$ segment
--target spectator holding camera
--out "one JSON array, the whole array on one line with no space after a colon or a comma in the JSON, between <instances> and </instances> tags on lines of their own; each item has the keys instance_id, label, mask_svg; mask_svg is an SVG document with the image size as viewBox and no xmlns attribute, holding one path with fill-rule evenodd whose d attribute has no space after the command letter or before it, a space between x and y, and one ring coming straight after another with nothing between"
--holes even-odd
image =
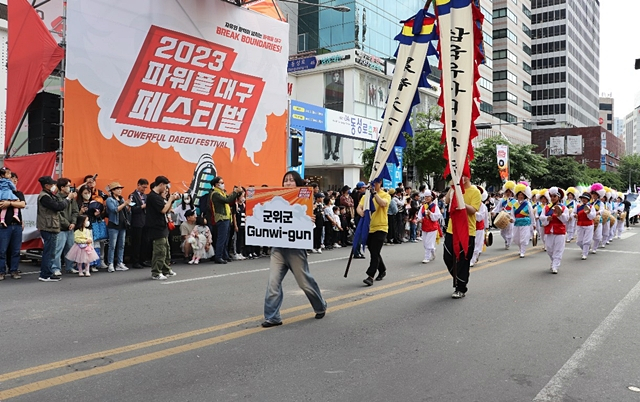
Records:
<instances>
[{"instance_id":1,"label":"spectator holding camera","mask_svg":"<svg viewBox=\"0 0 640 402\"><path fill-rule=\"evenodd\" d=\"M60 232L57 238L54 258L52 268L56 276L61 276L61 270L62 258L64 258L65 264L65 273L71 273L75 274L79 272L73 268L73 262L65 257L74 244L74 234L75 224L80 211L76 202L69 202L63 210L59 212ZM71 187L71 181L67 178L59 178L56 183L58 190L56 197L61 201L65 200L72 192L75 196L76 191L75 187Z\"/></svg>"},{"instance_id":2,"label":"spectator holding camera","mask_svg":"<svg viewBox=\"0 0 640 402\"><path fill-rule=\"evenodd\" d=\"M242 194L243 190L241 187L236 187L233 192L229 195L225 192L225 184L222 177L218 176L212 180L213 189L210 196L214 211L214 216L217 229L217 236L215 250L215 257L214 262L218 264L225 264L232 261L228 251L229 237L229 233L231 221L231 209L230 204L234 202Z\"/></svg>"},{"instance_id":3,"label":"spectator holding camera","mask_svg":"<svg viewBox=\"0 0 640 402\"><path fill-rule=\"evenodd\" d=\"M168 178L164 176L158 176L151 185L151 191L147 197L146 218L145 227L147 231L149 238L152 242L152 279L157 280L166 280L168 277L177 275L170 269L171 258L169 240L168 242L169 231L167 217L166 215L169 211L174 201L182 196L178 193L171 194L167 203L163 195L168 191L170 183Z\"/></svg>"}]
</instances>

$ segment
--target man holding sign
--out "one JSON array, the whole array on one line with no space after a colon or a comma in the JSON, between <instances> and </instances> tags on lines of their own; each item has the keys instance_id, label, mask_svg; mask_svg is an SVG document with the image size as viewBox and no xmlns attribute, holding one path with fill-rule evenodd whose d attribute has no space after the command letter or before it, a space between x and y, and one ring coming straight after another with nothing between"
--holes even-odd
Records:
<instances>
[{"instance_id":1,"label":"man holding sign","mask_svg":"<svg viewBox=\"0 0 640 402\"><path fill-rule=\"evenodd\" d=\"M312 241L313 218L307 215L301 215L300 211L305 209L296 202L305 197L311 199L312 193L310 189L305 188L305 182L296 171L289 171L283 178L283 188L300 188L293 200L293 206L290 202L291 196L282 192L282 196L276 195L280 189L264 189L275 195L265 203L261 205L249 201L255 194L247 194L247 200L251 209L251 217L247 212L247 244L257 245L272 246L270 261L270 275L265 298L264 313L265 320L261 325L265 328L282 325L280 310L283 300L282 281L289 270L292 272L299 286L307 296L314 310L316 319L321 319L325 316L327 305L321 294L319 287L310 273L307 258L307 254L304 240ZM311 203L305 207L310 214ZM302 248L288 248L294 244ZM303 227L308 225L312 230L308 231ZM279 204L281 208L274 208Z\"/></svg>"}]
</instances>

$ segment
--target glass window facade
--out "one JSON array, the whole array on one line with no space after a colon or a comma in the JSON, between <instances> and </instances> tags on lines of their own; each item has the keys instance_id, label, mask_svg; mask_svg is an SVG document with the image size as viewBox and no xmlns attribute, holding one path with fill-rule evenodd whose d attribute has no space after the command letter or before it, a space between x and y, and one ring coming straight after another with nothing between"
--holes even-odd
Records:
<instances>
[{"instance_id":1,"label":"glass window facade","mask_svg":"<svg viewBox=\"0 0 640 402\"><path fill-rule=\"evenodd\" d=\"M332 6L344 5L350 8L349 12L345 13L302 4L298 6L298 35L307 34L307 50L317 50L321 53L357 48L362 50L369 54L384 58L392 57L398 45L394 38L399 33L400 27L398 21L406 19L412 16L425 5L423 0L407 0L402 2L382 0L333 0L327 1L307 0L311 3Z\"/></svg>"}]
</instances>

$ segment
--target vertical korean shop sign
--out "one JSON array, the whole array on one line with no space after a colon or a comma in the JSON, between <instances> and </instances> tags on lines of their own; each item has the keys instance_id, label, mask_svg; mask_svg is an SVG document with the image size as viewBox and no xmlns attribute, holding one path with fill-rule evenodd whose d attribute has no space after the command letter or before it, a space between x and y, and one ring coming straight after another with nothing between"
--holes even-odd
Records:
<instances>
[{"instance_id":1,"label":"vertical korean shop sign","mask_svg":"<svg viewBox=\"0 0 640 402\"><path fill-rule=\"evenodd\" d=\"M174 182L189 182L195 174L196 164L204 156L211 157L214 170L230 182L247 185L246 180L271 184L279 182L286 165L287 87L288 25L263 15L220 1L180 0L84 0L68 2L68 39L65 117L64 174L72 178L86 175L86 155L106 157L92 159L92 171L99 171L101 179L116 179L133 188L138 178L166 175ZM133 167L128 163L114 163L114 159L137 162Z\"/></svg>"},{"instance_id":2,"label":"vertical korean shop sign","mask_svg":"<svg viewBox=\"0 0 640 402\"><path fill-rule=\"evenodd\" d=\"M314 224L311 218L313 213L312 208L312 188L307 187L285 188L267 188L248 188L246 195L246 221L245 232L247 245L287 248L302 249L313 249L313 232Z\"/></svg>"},{"instance_id":3,"label":"vertical korean shop sign","mask_svg":"<svg viewBox=\"0 0 640 402\"><path fill-rule=\"evenodd\" d=\"M497 157L498 169L500 177L503 183L509 180L509 150L508 145L504 145L498 144L497 147Z\"/></svg>"}]
</instances>

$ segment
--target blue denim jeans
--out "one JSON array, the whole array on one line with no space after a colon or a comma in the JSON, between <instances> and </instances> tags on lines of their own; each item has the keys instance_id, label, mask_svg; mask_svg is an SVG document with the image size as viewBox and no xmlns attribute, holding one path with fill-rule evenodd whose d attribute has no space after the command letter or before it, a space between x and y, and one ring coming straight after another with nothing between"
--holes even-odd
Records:
<instances>
[{"instance_id":1,"label":"blue denim jeans","mask_svg":"<svg viewBox=\"0 0 640 402\"><path fill-rule=\"evenodd\" d=\"M265 298L264 315L266 321L273 323L281 322L280 309L283 299L282 282L289 269L292 272L299 286L307 296L316 314L326 311L327 305L314 278L310 274L306 250L276 248L272 248L270 260L270 273L268 285Z\"/></svg>"},{"instance_id":2,"label":"blue denim jeans","mask_svg":"<svg viewBox=\"0 0 640 402\"><path fill-rule=\"evenodd\" d=\"M114 229L108 228L109 242L107 264L113 264L114 267L120 263L124 263L124 245L126 233L126 229Z\"/></svg>"},{"instance_id":3,"label":"blue denim jeans","mask_svg":"<svg viewBox=\"0 0 640 402\"><path fill-rule=\"evenodd\" d=\"M410 220L410 239L411 241L415 241L417 238L416 233L417 225L415 222L411 222Z\"/></svg>"},{"instance_id":4,"label":"blue denim jeans","mask_svg":"<svg viewBox=\"0 0 640 402\"><path fill-rule=\"evenodd\" d=\"M40 234L43 240L43 249L41 265L40 278L49 278L53 275L52 266L53 260L55 256L55 251L57 240L58 233L51 232L45 231L40 231Z\"/></svg>"},{"instance_id":5,"label":"blue denim jeans","mask_svg":"<svg viewBox=\"0 0 640 402\"><path fill-rule=\"evenodd\" d=\"M10 225L5 228L0 226L0 273L4 273L7 261L7 255L10 256L10 263L9 272L15 272L19 269L20 256L20 252L22 240L22 234L23 230L21 225Z\"/></svg>"},{"instance_id":6,"label":"blue denim jeans","mask_svg":"<svg viewBox=\"0 0 640 402\"><path fill-rule=\"evenodd\" d=\"M66 259L66 255L74 244L74 230L68 231L61 231L58 235L56 241L56 245L55 254L52 265L52 271L61 270L61 260L64 256L65 264L65 270L68 274L73 267L73 261Z\"/></svg>"},{"instance_id":7,"label":"blue denim jeans","mask_svg":"<svg viewBox=\"0 0 640 402\"><path fill-rule=\"evenodd\" d=\"M215 250L215 259L221 259L225 260L230 258L228 251L228 247L230 224L230 220L223 220L216 222L217 234Z\"/></svg>"}]
</instances>

